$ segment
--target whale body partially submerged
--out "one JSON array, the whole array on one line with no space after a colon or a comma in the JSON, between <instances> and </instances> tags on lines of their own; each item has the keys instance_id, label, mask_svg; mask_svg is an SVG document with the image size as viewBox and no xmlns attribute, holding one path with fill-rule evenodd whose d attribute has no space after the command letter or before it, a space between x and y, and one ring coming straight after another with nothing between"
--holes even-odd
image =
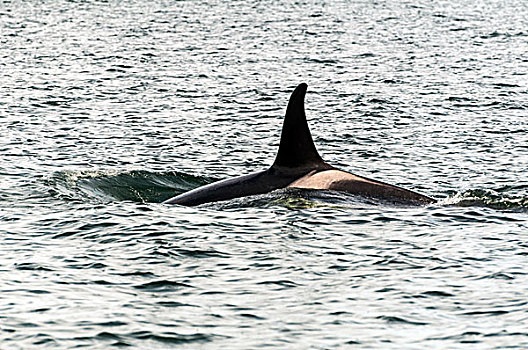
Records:
<instances>
[{"instance_id":1,"label":"whale body partially submerged","mask_svg":"<svg viewBox=\"0 0 528 350\"><path fill-rule=\"evenodd\" d=\"M356 195L414 205L422 205L436 202L433 198L396 186L356 175L335 168L324 161L317 152L307 123L304 105L304 100L308 85L302 83L292 93L287 108L281 135L280 145L275 161L269 169L251 174L215 182L178 195L165 201L166 204L177 204L187 206L199 205L204 203L228 200L235 198L261 194L284 188L299 188L342 191Z\"/></svg>"}]
</instances>

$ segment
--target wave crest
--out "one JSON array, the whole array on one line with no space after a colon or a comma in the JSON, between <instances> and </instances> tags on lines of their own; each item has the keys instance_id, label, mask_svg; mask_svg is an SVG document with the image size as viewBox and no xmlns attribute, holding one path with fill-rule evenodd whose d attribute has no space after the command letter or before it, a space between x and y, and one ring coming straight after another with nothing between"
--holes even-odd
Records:
<instances>
[{"instance_id":1,"label":"wave crest","mask_svg":"<svg viewBox=\"0 0 528 350\"><path fill-rule=\"evenodd\" d=\"M447 199L445 204L467 207L486 207L499 210L528 211L528 196L524 195L514 195L503 193L504 189L497 190L479 189L471 189L459 193Z\"/></svg>"},{"instance_id":2,"label":"wave crest","mask_svg":"<svg viewBox=\"0 0 528 350\"><path fill-rule=\"evenodd\" d=\"M177 172L122 171L108 170L88 170L76 171L69 170L54 173L48 181L52 192L57 196L67 200L96 200L105 202L112 201L123 201L127 200L138 202L160 202L175 195L212 182L215 179L190 175L185 173Z\"/></svg>"}]
</instances>

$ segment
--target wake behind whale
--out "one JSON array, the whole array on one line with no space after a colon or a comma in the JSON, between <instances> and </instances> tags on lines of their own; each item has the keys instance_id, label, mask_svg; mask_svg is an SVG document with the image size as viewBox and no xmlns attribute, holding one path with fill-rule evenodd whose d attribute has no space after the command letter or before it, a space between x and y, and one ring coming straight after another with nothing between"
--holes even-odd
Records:
<instances>
[{"instance_id":1,"label":"wake behind whale","mask_svg":"<svg viewBox=\"0 0 528 350\"><path fill-rule=\"evenodd\" d=\"M246 196L261 194L284 188L298 188L341 191L356 195L387 200L391 200L406 204L419 205L437 202L433 198L399 187L337 169L325 162L318 153L314 143L307 123L304 105L304 100L308 84L302 83L293 91L288 104L282 130L279 148L275 161L269 169L262 171L209 184L178 195L165 201L164 203L191 206L212 202L223 201Z\"/></svg>"}]
</instances>

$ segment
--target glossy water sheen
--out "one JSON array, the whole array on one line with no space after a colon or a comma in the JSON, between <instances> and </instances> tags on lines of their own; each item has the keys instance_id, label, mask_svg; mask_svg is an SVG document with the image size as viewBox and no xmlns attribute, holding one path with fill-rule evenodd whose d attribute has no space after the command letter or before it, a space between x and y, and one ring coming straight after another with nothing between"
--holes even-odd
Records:
<instances>
[{"instance_id":1,"label":"glossy water sheen","mask_svg":"<svg viewBox=\"0 0 528 350\"><path fill-rule=\"evenodd\" d=\"M528 6L526 1L314 1L287 3L276 1L0 1L0 349L128 347L138 349L184 348L385 349L524 349L528 347L528 77ZM191 208L158 204L164 199L218 179L264 169L272 163L278 145L282 118L290 92L299 82L308 82L307 112L314 139L323 158L336 167L433 196L441 201L428 207L405 207L329 192L290 190Z\"/></svg>"}]
</instances>

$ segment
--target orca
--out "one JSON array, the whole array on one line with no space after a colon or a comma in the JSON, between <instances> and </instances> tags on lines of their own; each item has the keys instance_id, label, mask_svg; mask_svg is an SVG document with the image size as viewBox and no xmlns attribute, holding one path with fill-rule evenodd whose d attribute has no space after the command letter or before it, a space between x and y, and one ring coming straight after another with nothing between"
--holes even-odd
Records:
<instances>
[{"instance_id":1,"label":"orca","mask_svg":"<svg viewBox=\"0 0 528 350\"><path fill-rule=\"evenodd\" d=\"M316 149L307 123L304 105L307 84L301 83L292 93L287 108L282 130L279 148L274 162L269 169L246 175L215 182L178 195L165 201L166 204L177 204L185 206L193 206L211 202L223 201L241 197L267 193L278 189L291 188L342 191L355 195L413 205L422 205L434 203L435 199L403 188L367 178L334 168L323 160Z\"/></svg>"}]
</instances>

